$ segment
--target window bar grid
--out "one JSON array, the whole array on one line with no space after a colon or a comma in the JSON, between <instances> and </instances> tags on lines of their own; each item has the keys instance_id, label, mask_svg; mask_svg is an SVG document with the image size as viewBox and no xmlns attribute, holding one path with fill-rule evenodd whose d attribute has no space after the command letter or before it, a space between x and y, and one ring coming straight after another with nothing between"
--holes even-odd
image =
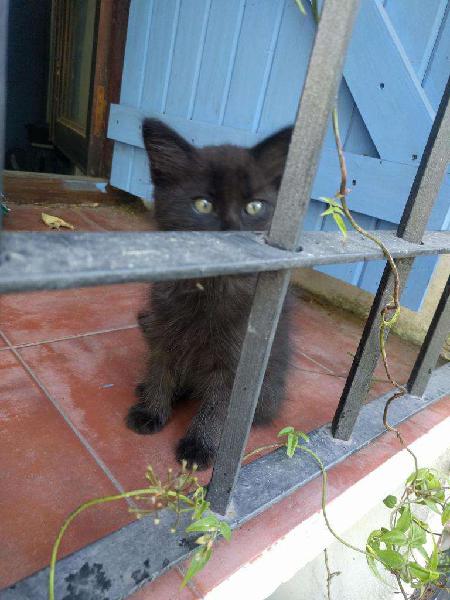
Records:
<instances>
[{"instance_id":1,"label":"window bar grid","mask_svg":"<svg viewBox=\"0 0 450 600\"><path fill-rule=\"evenodd\" d=\"M420 243L424 235L431 211L440 189L450 158L450 77L445 89L416 175L397 232L398 237L414 243ZM394 277L389 266L386 265L343 391L332 425L333 435L340 439L349 440L361 407L368 394L371 379L380 355L379 343L380 311L392 298L394 283ZM401 289L403 288L415 258L404 258L396 261Z\"/></svg>"},{"instance_id":2,"label":"window bar grid","mask_svg":"<svg viewBox=\"0 0 450 600\"><path fill-rule=\"evenodd\" d=\"M277 209L270 233L270 247L250 234L234 233L225 250L237 248L236 255L213 267L208 260L202 262L196 257L188 269L209 269L209 275L267 269L266 262L271 260L272 271L260 274L252 315L260 333L253 341L261 350L252 355L250 338L246 337L240 364L242 385L250 381L252 396L244 389L246 399L256 402L255 372L262 379L266 360L289 278L290 269L299 265L330 264L332 255L341 262L376 259L380 256L359 236L350 233L345 251L336 235L322 232L302 235L303 252L284 252L275 247L297 250L302 221L307 208L319 150L323 138L321 129L331 104L318 114L318 104L326 93L327 101L334 100L329 75L340 73L357 0L327 0L323 20L313 49L319 57L313 69L314 51L311 58L307 82L317 94L309 107L310 121L302 124L306 128L318 119L317 128L307 129L306 138L294 133ZM167 278L164 269L170 267L173 279L187 277L188 266L175 264L180 257L175 251L178 238L168 242L172 234L132 234L63 234L51 237L47 234L4 234L0 236L1 246L6 246L5 261L0 267L0 286L4 286L5 278L15 271L21 276L12 282L12 289L47 289L148 279L157 280ZM149 581L187 556L192 549L176 536L167 537L164 528L154 526L150 518L127 526L59 562L58 594L66 593L66 577L81 570L86 562L101 555L106 572L111 574L115 597L125 598L136 586L133 578L126 575L150 556ZM294 491L317 475L305 459L298 464L285 460L280 450L248 465L241 472L235 499L236 513L228 512L232 526L239 525ZM384 405L383 397L362 408L367 413L358 422L352 442L335 446L326 426L312 433L311 446L323 457L326 468L365 446L382 433L380 414ZM408 384L413 393L428 380L428 371L435 365L450 320L449 299L449 279ZM431 204L438 193L439 180L429 164L435 159L438 170L446 166L445 152L438 152L429 138L425 155L429 151L428 164L422 160L423 177L416 180L420 189L412 190L408 204L412 212L404 219L415 219L420 231L426 219L420 206L414 206L414 192L418 200L423 193ZM423 401L411 394L393 407L393 423L400 422L447 393L449 380L447 366L435 371ZM397 239L389 232L381 232L395 257L442 253L450 253L450 233L426 233L423 247ZM1 0L0 5L0 189L1 193L5 124L6 82L6 53L8 0ZM47 596L48 569L45 569L3 591L8 597L21 599L28 596L44 600ZM111 250L118 241L136 255L136 261L127 261L125 254L118 251L112 259L98 260L99 250ZM164 266L156 274L145 265L150 252L159 245L164 246L159 255ZM52 255L55 260L65 254L50 279L42 269ZM449 139L448 121L436 134L437 118L432 131L444 142ZM323 48L316 49L321 32L325 30L326 17L334 13L335 21L328 22L328 36L324 33ZM328 58L324 54L327 47L332 48L337 64L327 72ZM211 244L218 243L219 237L205 235L201 239ZM64 280L69 265L79 269ZM27 273L24 267L37 256L38 260ZM189 240L194 249L200 237L194 234ZM308 116L305 106L301 105L299 120ZM246 406L249 429L253 412ZM277 473L276 481L267 486L269 476ZM256 247L261 252L250 266L248 261L256 254ZM230 496L233 480L225 492L226 501ZM228 451L222 438L221 457ZM270 295L271 305L267 309L265 293ZM244 352L253 359L253 363L244 361ZM412 228L412 234L420 242L422 237ZM234 416L243 421L239 406ZM71 262L67 257L75 251L77 258ZM239 460L230 465L239 472ZM308 158L303 140L312 152ZM427 173L431 186L425 191ZM221 490L211 486L210 494ZM285 270L284 274L274 273L275 269ZM94 269L99 279L92 280ZM169 557L161 564L161 556ZM241 437L241 452L245 441Z\"/></svg>"},{"instance_id":3,"label":"window bar grid","mask_svg":"<svg viewBox=\"0 0 450 600\"><path fill-rule=\"evenodd\" d=\"M328 116L335 103L346 51L360 0L327 0L324 6L314 42L286 164L280 188L277 204L268 238L268 244L290 250L297 250L303 221L309 202L322 144L326 132ZM208 494L212 509L221 514L226 512L235 486L253 418L279 317L290 278L290 270L259 274L255 295L233 387Z\"/></svg>"},{"instance_id":4,"label":"window bar grid","mask_svg":"<svg viewBox=\"0 0 450 600\"><path fill-rule=\"evenodd\" d=\"M424 341L411 373L407 386L409 393L416 396L422 396L424 393L433 370L436 366L438 359L446 338L450 331L450 275L443 292L428 330Z\"/></svg>"}]
</instances>

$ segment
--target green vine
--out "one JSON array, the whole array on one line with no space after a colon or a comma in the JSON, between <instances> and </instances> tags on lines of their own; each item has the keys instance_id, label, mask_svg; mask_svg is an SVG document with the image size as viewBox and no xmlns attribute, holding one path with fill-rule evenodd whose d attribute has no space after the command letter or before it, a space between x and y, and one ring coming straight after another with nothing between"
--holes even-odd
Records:
<instances>
[{"instance_id":1,"label":"green vine","mask_svg":"<svg viewBox=\"0 0 450 600\"><path fill-rule=\"evenodd\" d=\"M186 533L199 532L203 534L195 540L200 547L195 551L181 586L184 587L191 578L203 568L211 556L213 544L220 535L229 541L231 537L231 530L228 524L209 511L210 504L206 500L206 489L198 483L198 479L195 473L196 469L188 470L184 460L181 469L176 475L172 469L168 469L166 480L162 481L155 473L151 466L147 467L146 478L149 483L148 487L118 494L90 500L84 503L71 513L60 528L51 553L49 577L49 600L55 600L54 588L57 556L64 534L69 526L77 516L85 510L96 505L132 498L141 504L137 507L129 508L129 511L135 514L138 519L153 513L156 526L160 523L159 510L167 508L175 514L175 521L171 528L171 533L176 533L178 529L180 518L183 513L189 513L193 522L185 528Z\"/></svg>"},{"instance_id":2,"label":"green vine","mask_svg":"<svg viewBox=\"0 0 450 600\"><path fill-rule=\"evenodd\" d=\"M245 456L244 461L264 451L285 447L289 459L299 450L316 461L322 476L321 507L326 526L335 539L350 549L364 555L372 572L381 579L376 563L378 563L396 577L403 595L407 599L402 582L420 590L421 595L428 584L442 586L440 579L445 576L447 566L438 550L441 534L432 532L426 523L414 515L413 506L426 506L441 517L442 526L446 526L450 520L450 480L429 469L418 469L408 477L402 497L388 496L384 501L385 505L392 510L389 529L383 528L371 532L367 540L365 550L358 548L341 537L330 523L327 511L327 473L321 458L304 444L310 441L305 433L289 426L282 429L278 434L282 441L258 448ZM158 511L166 507L175 514L176 519L170 531L177 533L181 514L190 512L192 523L185 528L186 533L202 533L195 541L199 547L194 553L181 585L183 588L211 559L214 544L220 536L229 541L231 537L231 530L227 522L219 518L209 510L205 488L199 484L194 469L189 471L184 461L180 471L175 475L170 468L164 482L155 475L153 468L149 466L145 474L150 486L140 489L87 501L70 514L60 529L52 549L49 578L49 600L55 600L54 590L57 555L64 535L68 527L81 512L93 506L131 498L141 503L140 507L128 509L139 518L153 513L156 526L160 523ZM330 580L335 574L328 573L327 588L330 595ZM432 540L433 551L427 554L426 547Z\"/></svg>"},{"instance_id":3,"label":"green vine","mask_svg":"<svg viewBox=\"0 0 450 600\"><path fill-rule=\"evenodd\" d=\"M450 566L444 554L439 552L439 543L443 534L433 532L429 529L428 524L416 515L414 508L425 506L439 515L443 528L450 522L450 478L434 470L425 468L417 469L407 478L404 490L399 500L394 496L385 497L384 504L392 510L390 517L390 528L382 528L372 531L368 537L365 550L357 547L347 541L338 534L330 523L327 511L327 474L322 461L316 453L299 442L300 438L305 439L305 434L296 430L292 427L287 427L280 431L279 436L288 436L286 443L288 457L292 457L297 450L308 454L319 466L322 477L322 488L321 507L326 526L335 539L348 548L365 556L370 569L378 578L384 581L377 568L377 562L395 577L404 598L409 600L403 585L405 583L418 590L421 598L428 586L442 587ZM328 567L327 590L330 597L329 582L331 578ZM431 545L433 549L431 553L425 549Z\"/></svg>"}]
</instances>

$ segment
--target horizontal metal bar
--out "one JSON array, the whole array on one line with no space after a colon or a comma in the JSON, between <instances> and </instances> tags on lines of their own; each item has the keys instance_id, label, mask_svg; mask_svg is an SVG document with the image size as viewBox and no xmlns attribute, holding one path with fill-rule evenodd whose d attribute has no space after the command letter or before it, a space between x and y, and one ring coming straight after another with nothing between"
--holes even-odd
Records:
<instances>
[{"instance_id":1,"label":"horizontal metal bar","mask_svg":"<svg viewBox=\"0 0 450 600\"><path fill-rule=\"evenodd\" d=\"M450 332L450 275L445 287L428 330L410 377L407 386L408 391L414 395L422 395L426 387L429 378L436 365L445 340Z\"/></svg>"},{"instance_id":2,"label":"horizontal metal bar","mask_svg":"<svg viewBox=\"0 0 450 600\"><path fill-rule=\"evenodd\" d=\"M18 233L2 232L0 236L0 293L90 286L139 281L156 281L207 277L211 276L260 272L328 264L375 260L382 258L381 250L357 233L350 233L345 242L339 233L321 232L305 232L302 241L304 249L300 252L285 251L265 244L264 235L245 232L100 233ZM450 253L450 232L430 232L425 235L423 244L414 244L398 239L392 231L376 232L395 258Z\"/></svg>"},{"instance_id":3,"label":"horizontal metal bar","mask_svg":"<svg viewBox=\"0 0 450 600\"><path fill-rule=\"evenodd\" d=\"M119 600L126 598L137 589L188 557L195 547L195 534L188 537L182 532L189 521L182 519L177 534L167 534L174 521L174 514L165 509L159 512L160 525L155 525L151 517L136 521L59 561L56 572L56 598L74 597L77 592L77 581L83 591L82 598L103 598L105 588L100 586L108 585L107 596ZM232 503L227 518L233 528L239 526L300 488L321 474L314 461L303 454L297 454L290 460L283 449L279 449L243 467L239 475ZM329 469L369 444L383 433L382 414L386 398L386 394L364 406L350 442L343 442L332 438L329 424L310 433L309 448L323 460L325 467ZM434 371L423 398L405 396L392 405L391 424L397 425L450 393L450 364ZM0 600L47 600L48 567L0 592Z\"/></svg>"}]
</instances>

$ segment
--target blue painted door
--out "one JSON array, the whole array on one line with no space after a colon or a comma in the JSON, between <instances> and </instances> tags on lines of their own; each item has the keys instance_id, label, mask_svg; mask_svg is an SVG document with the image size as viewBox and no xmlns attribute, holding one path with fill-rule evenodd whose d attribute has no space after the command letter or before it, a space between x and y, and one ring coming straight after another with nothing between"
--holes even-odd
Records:
<instances>
[{"instance_id":1,"label":"blue painted door","mask_svg":"<svg viewBox=\"0 0 450 600\"><path fill-rule=\"evenodd\" d=\"M293 122L305 75L315 29L312 15L302 16L293 0L132 0L130 12L120 104L111 106L109 135L115 142L111 184L150 200L152 191L147 160L142 143L140 125L144 115L159 117L195 143L201 145L226 142L250 145L280 127ZM339 114L348 165L350 187L349 204L360 224L369 229L394 229L398 223L450 70L450 0L362 0L349 50L339 95ZM333 195L339 187L339 170L330 127L324 146L306 224L307 229L326 230L336 227L330 219L321 217L324 207L319 197ZM322 271L372 292L376 289L383 267L383 262L321 267ZM402 299L403 304L413 309L419 308L433 270L436 258L417 258ZM429 223L429 229L450 229L450 179L447 175Z\"/></svg>"}]
</instances>

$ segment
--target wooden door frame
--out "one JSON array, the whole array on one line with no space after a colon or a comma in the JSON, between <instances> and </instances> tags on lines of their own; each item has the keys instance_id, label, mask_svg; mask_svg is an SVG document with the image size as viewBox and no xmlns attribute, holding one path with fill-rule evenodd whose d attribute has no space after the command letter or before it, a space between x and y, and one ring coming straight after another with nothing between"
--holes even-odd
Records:
<instances>
[{"instance_id":1,"label":"wooden door frame","mask_svg":"<svg viewBox=\"0 0 450 600\"><path fill-rule=\"evenodd\" d=\"M89 103L89 119L87 141L87 152L86 175L94 177L102 177L109 178L112 160L113 142L107 138L107 127L110 104L119 102L128 20L129 9L131 0L98 0L98 6L96 32L94 43L93 72ZM49 98L53 103L56 91L51 87L53 79L52 75L49 79ZM53 42L51 46L51 73L56 68ZM52 112L49 102L48 109L49 118Z\"/></svg>"},{"instance_id":2,"label":"wooden door frame","mask_svg":"<svg viewBox=\"0 0 450 600\"><path fill-rule=\"evenodd\" d=\"M96 55L92 95L87 174L91 176L109 178L112 163L113 141L107 138L107 128L110 104L119 102L127 32L129 8L131 0L101 0L100 4L96 46Z\"/></svg>"}]
</instances>

